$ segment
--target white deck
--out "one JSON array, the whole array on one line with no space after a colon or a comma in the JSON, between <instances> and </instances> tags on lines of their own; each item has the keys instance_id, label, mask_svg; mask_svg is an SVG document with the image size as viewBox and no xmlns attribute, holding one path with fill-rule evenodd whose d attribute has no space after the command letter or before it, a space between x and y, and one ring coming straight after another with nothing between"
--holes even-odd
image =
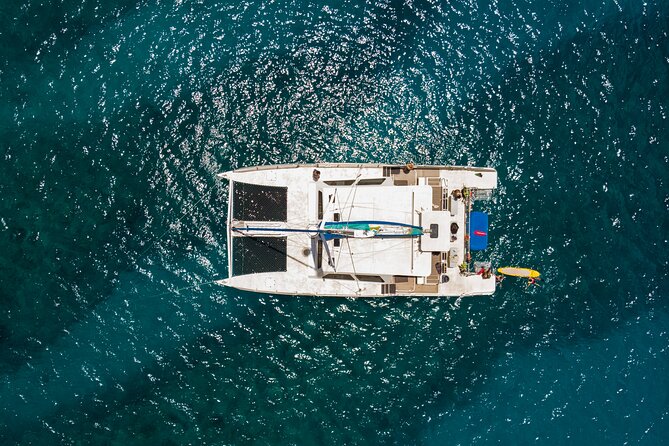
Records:
<instances>
[{"instance_id":1,"label":"white deck","mask_svg":"<svg viewBox=\"0 0 669 446\"><path fill-rule=\"evenodd\" d=\"M334 221L334 212L340 213L342 221L388 221L414 225L419 223L420 213L431 208L432 192L430 186L410 186L404 187L370 186L359 187L351 186L327 187L323 189L324 197L336 197L335 202L324 215L325 221ZM324 273L350 273L384 275L426 276L430 274L431 266L431 254L418 251L418 241L414 238L375 238L371 239L342 239L339 248L331 248L336 268L323 264Z\"/></svg>"},{"instance_id":2,"label":"white deck","mask_svg":"<svg viewBox=\"0 0 669 446\"><path fill-rule=\"evenodd\" d=\"M466 211L462 200L452 202L448 210L433 211L433 187L427 184L427 178L416 179L417 185L393 186L390 179L382 185L326 185L324 181L383 178L383 165L305 165L249 168L223 174L225 178L237 182L288 187L287 222L244 222L249 226L263 226L279 228L305 227L319 224L318 193L322 193L322 221L335 221L335 213L339 214L339 221L389 221L429 228L430 223L439 224L439 238L431 238L427 234L420 237L406 238L341 239L337 248L331 241L328 245L336 266L329 266L326 253L319 269L317 255L317 241L307 234L292 234L287 236L286 259L286 271L250 274L231 277L219 283L245 290L270 293L327 296L382 296L382 283L354 280L353 275L374 276L392 284L395 276L413 277L416 284L413 290L395 292L400 295L455 296L492 294L495 289L495 276L485 279L476 275L461 275L458 266L465 259L465 226ZM492 189L496 187L497 173L492 169L453 168L445 167L429 170L429 175L441 179L448 191L465 187ZM443 262L442 274L448 275L448 283L428 283L428 276L434 276L433 254L437 251L452 255L453 265ZM455 241L451 242L450 224L455 222L460 226ZM349 275L348 280L323 278L332 274ZM320 171L320 181L313 180L314 168ZM228 240L231 247L231 237L238 235L228 231ZM229 247L229 257L235 255ZM267 233L273 236L286 234Z\"/></svg>"}]
</instances>

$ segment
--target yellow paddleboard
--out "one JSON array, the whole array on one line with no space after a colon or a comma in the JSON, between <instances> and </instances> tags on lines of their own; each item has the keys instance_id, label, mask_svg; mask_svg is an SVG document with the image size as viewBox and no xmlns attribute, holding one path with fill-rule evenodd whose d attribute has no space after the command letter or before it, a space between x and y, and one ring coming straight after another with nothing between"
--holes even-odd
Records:
<instances>
[{"instance_id":1,"label":"yellow paddleboard","mask_svg":"<svg viewBox=\"0 0 669 446\"><path fill-rule=\"evenodd\" d=\"M526 268L512 267L502 267L497 269L498 273L509 276L529 278L536 278L540 276L540 274L538 271Z\"/></svg>"}]
</instances>

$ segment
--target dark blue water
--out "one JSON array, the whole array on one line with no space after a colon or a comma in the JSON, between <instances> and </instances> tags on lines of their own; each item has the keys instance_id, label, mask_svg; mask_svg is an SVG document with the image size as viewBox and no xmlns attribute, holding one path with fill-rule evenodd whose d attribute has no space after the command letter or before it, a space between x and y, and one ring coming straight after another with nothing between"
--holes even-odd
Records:
<instances>
[{"instance_id":1,"label":"dark blue water","mask_svg":"<svg viewBox=\"0 0 669 446\"><path fill-rule=\"evenodd\" d=\"M662 0L502 1L194 1L60 0L45 4L34 0L0 5L0 288L0 438L3 444L638 444L657 445L669 438L669 15L669 3ZM255 295L218 287L210 282L227 274L225 222L227 188L213 177L217 172L254 164L330 161L408 162L489 166L499 169L500 189L491 205L491 256L498 265L516 264L542 270L544 281L537 289L509 279L492 298L347 300Z\"/></svg>"}]
</instances>

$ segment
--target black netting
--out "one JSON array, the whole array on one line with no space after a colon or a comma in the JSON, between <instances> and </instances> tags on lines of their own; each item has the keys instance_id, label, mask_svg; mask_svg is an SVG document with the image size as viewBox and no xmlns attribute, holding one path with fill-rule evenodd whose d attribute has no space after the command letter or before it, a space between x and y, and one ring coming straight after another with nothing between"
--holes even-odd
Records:
<instances>
[{"instance_id":1,"label":"black netting","mask_svg":"<svg viewBox=\"0 0 669 446\"><path fill-rule=\"evenodd\" d=\"M283 187L259 185L235 182L233 189L233 218L237 220L248 221L287 221L287 187Z\"/></svg>"},{"instance_id":2,"label":"black netting","mask_svg":"<svg viewBox=\"0 0 669 446\"><path fill-rule=\"evenodd\" d=\"M287 259L286 255L287 237L233 237L233 276L256 273L286 271Z\"/></svg>"}]
</instances>

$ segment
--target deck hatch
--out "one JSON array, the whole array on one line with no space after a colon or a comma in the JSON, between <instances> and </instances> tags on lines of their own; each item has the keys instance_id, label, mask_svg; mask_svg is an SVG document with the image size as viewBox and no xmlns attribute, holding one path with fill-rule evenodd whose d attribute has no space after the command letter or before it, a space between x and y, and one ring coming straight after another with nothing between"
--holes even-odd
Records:
<instances>
[{"instance_id":1,"label":"deck hatch","mask_svg":"<svg viewBox=\"0 0 669 446\"><path fill-rule=\"evenodd\" d=\"M235 182L233 190L233 219L243 221L287 221L287 187L283 187L251 184L247 183Z\"/></svg>"},{"instance_id":2,"label":"deck hatch","mask_svg":"<svg viewBox=\"0 0 669 446\"><path fill-rule=\"evenodd\" d=\"M233 276L258 273L286 271L287 263L286 249L287 245L287 237L233 237Z\"/></svg>"},{"instance_id":3,"label":"deck hatch","mask_svg":"<svg viewBox=\"0 0 669 446\"><path fill-rule=\"evenodd\" d=\"M478 251L486 249L488 240L488 214L481 212L471 212L470 219L470 249L473 251Z\"/></svg>"}]
</instances>

